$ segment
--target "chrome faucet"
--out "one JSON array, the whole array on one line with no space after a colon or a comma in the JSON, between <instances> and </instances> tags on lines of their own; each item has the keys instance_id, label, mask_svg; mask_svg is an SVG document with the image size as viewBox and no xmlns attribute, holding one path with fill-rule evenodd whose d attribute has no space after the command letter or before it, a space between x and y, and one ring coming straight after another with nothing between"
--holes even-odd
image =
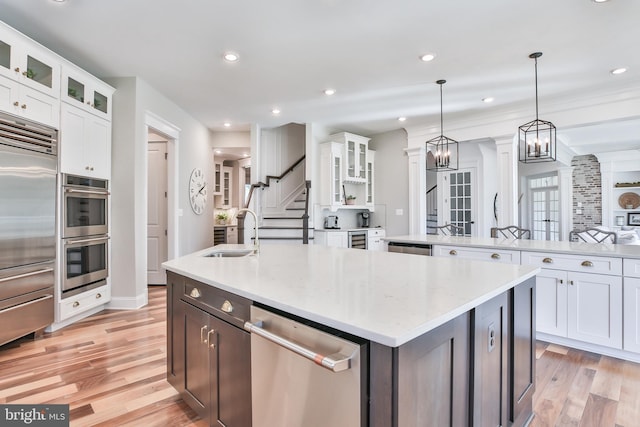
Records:
<instances>
[{"instance_id":1,"label":"chrome faucet","mask_svg":"<svg viewBox=\"0 0 640 427\"><path fill-rule=\"evenodd\" d=\"M253 217L254 221L254 236L253 253L258 255L259 251L259 247L258 226L258 220L257 216L255 212L247 208L241 208L243 209L239 209L237 213L246 212L250 213Z\"/></svg>"}]
</instances>

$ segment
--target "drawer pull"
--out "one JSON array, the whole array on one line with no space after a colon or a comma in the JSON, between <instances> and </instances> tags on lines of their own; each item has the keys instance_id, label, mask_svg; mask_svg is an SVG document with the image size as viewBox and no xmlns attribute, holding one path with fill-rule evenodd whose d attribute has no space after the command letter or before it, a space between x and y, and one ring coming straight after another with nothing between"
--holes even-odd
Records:
<instances>
[{"instance_id":1,"label":"drawer pull","mask_svg":"<svg viewBox=\"0 0 640 427\"><path fill-rule=\"evenodd\" d=\"M501 258L500 254L496 253L493 253L491 256L492 259L496 259L496 260Z\"/></svg>"},{"instance_id":2,"label":"drawer pull","mask_svg":"<svg viewBox=\"0 0 640 427\"><path fill-rule=\"evenodd\" d=\"M204 334L207 329L207 327L206 325L201 328L201 343L207 344L207 338L206 340Z\"/></svg>"},{"instance_id":3,"label":"drawer pull","mask_svg":"<svg viewBox=\"0 0 640 427\"><path fill-rule=\"evenodd\" d=\"M190 293L189 296L193 298L200 298L202 294L201 293L198 288L193 288Z\"/></svg>"},{"instance_id":4,"label":"drawer pull","mask_svg":"<svg viewBox=\"0 0 640 427\"><path fill-rule=\"evenodd\" d=\"M543 259L542 262L547 264L551 264L553 263L553 259L548 257L547 257Z\"/></svg>"},{"instance_id":5,"label":"drawer pull","mask_svg":"<svg viewBox=\"0 0 640 427\"><path fill-rule=\"evenodd\" d=\"M100 299L102 297L101 293L97 293L96 295L96 299Z\"/></svg>"},{"instance_id":6,"label":"drawer pull","mask_svg":"<svg viewBox=\"0 0 640 427\"><path fill-rule=\"evenodd\" d=\"M455 250L450 250L449 253L451 255L455 255L453 256L457 255L457 251Z\"/></svg>"},{"instance_id":7,"label":"drawer pull","mask_svg":"<svg viewBox=\"0 0 640 427\"><path fill-rule=\"evenodd\" d=\"M582 266L587 267L592 267L594 266L593 262L589 261L583 261L581 264Z\"/></svg>"},{"instance_id":8,"label":"drawer pull","mask_svg":"<svg viewBox=\"0 0 640 427\"><path fill-rule=\"evenodd\" d=\"M231 302L227 300L225 300L221 307L221 310L226 313L232 313L234 308Z\"/></svg>"},{"instance_id":9,"label":"drawer pull","mask_svg":"<svg viewBox=\"0 0 640 427\"><path fill-rule=\"evenodd\" d=\"M569 281L570 285L574 286L572 285L574 285L574 281L572 280Z\"/></svg>"},{"instance_id":10,"label":"drawer pull","mask_svg":"<svg viewBox=\"0 0 640 427\"><path fill-rule=\"evenodd\" d=\"M72 305L73 308L76 308L80 306L80 303L77 301L75 301Z\"/></svg>"},{"instance_id":11,"label":"drawer pull","mask_svg":"<svg viewBox=\"0 0 640 427\"><path fill-rule=\"evenodd\" d=\"M559 279L560 284L563 284L563 279Z\"/></svg>"}]
</instances>

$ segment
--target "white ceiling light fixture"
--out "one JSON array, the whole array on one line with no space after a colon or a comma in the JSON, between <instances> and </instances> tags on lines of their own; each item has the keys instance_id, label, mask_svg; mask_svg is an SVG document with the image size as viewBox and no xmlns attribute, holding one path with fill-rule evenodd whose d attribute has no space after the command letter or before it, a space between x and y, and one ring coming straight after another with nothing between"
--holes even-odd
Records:
<instances>
[{"instance_id":1,"label":"white ceiling light fixture","mask_svg":"<svg viewBox=\"0 0 640 427\"><path fill-rule=\"evenodd\" d=\"M405 117L400 117L399 116L398 121L403 122L407 120L407 118Z\"/></svg>"},{"instance_id":2,"label":"white ceiling light fixture","mask_svg":"<svg viewBox=\"0 0 640 427\"><path fill-rule=\"evenodd\" d=\"M536 116L535 120L522 125L518 128L519 138L519 160L524 163L529 163L551 161L555 161L556 157L556 128L552 122L540 120L538 114L538 95L537 72L537 59L542 56L542 52L534 52L528 56L535 61L535 106Z\"/></svg>"},{"instance_id":3,"label":"white ceiling light fixture","mask_svg":"<svg viewBox=\"0 0 640 427\"><path fill-rule=\"evenodd\" d=\"M435 82L440 86L440 135L430 140L426 141L426 149L433 154L435 161L431 165L428 161L426 170L438 172L458 170L459 157L458 142L443 135L443 120L442 87L446 82L446 80L439 80Z\"/></svg>"},{"instance_id":4,"label":"white ceiling light fixture","mask_svg":"<svg viewBox=\"0 0 640 427\"><path fill-rule=\"evenodd\" d=\"M239 60L239 56L237 53L229 51L230 52L225 52L223 56L224 60L231 63L237 62Z\"/></svg>"},{"instance_id":5,"label":"white ceiling light fixture","mask_svg":"<svg viewBox=\"0 0 640 427\"><path fill-rule=\"evenodd\" d=\"M420 60L424 62L429 62L433 60L434 60L436 55L432 53L427 53L420 56Z\"/></svg>"},{"instance_id":6,"label":"white ceiling light fixture","mask_svg":"<svg viewBox=\"0 0 640 427\"><path fill-rule=\"evenodd\" d=\"M231 127L231 123L229 122L225 122L224 121L223 126L229 128L227 127Z\"/></svg>"},{"instance_id":7,"label":"white ceiling light fixture","mask_svg":"<svg viewBox=\"0 0 640 427\"><path fill-rule=\"evenodd\" d=\"M324 90L324 94L328 96L334 95L336 92L336 90L331 88L328 88Z\"/></svg>"},{"instance_id":8,"label":"white ceiling light fixture","mask_svg":"<svg viewBox=\"0 0 640 427\"><path fill-rule=\"evenodd\" d=\"M595 3L604 3L610 1L608 0L591 0Z\"/></svg>"},{"instance_id":9,"label":"white ceiling light fixture","mask_svg":"<svg viewBox=\"0 0 640 427\"><path fill-rule=\"evenodd\" d=\"M279 115L281 112L281 110L277 108L273 108L271 111L272 114L275 115Z\"/></svg>"},{"instance_id":10,"label":"white ceiling light fixture","mask_svg":"<svg viewBox=\"0 0 640 427\"><path fill-rule=\"evenodd\" d=\"M486 103L490 103L494 101L494 98L492 97L486 97L482 99L482 102Z\"/></svg>"},{"instance_id":11,"label":"white ceiling light fixture","mask_svg":"<svg viewBox=\"0 0 640 427\"><path fill-rule=\"evenodd\" d=\"M613 75L619 75L624 73L628 71L629 70L625 67L620 67L618 68L613 69L609 72Z\"/></svg>"}]
</instances>

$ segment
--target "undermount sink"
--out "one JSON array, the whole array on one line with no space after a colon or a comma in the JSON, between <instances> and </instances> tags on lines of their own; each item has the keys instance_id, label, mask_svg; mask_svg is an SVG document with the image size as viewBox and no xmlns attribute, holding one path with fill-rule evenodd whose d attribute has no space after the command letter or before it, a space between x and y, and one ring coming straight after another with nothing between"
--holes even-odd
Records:
<instances>
[{"instance_id":1,"label":"undermount sink","mask_svg":"<svg viewBox=\"0 0 640 427\"><path fill-rule=\"evenodd\" d=\"M204 257L243 257L249 255L253 253L253 249L217 249L204 255Z\"/></svg>"}]
</instances>

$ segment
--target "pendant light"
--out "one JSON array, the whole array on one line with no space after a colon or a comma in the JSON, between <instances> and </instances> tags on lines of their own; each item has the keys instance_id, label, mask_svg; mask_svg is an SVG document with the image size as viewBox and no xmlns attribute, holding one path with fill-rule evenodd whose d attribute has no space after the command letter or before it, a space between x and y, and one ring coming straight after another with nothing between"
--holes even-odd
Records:
<instances>
[{"instance_id":1,"label":"pendant light","mask_svg":"<svg viewBox=\"0 0 640 427\"><path fill-rule=\"evenodd\" d=\"M519 161L526 163L552 161L556 161L556 128L551 122L539 119L538 114L538 95L537 72L537 59L543 54L540 52L534 52L528 56L535 61L535 85L536 119L519 127Z\"/></svg>"},{"instance_id":2,"label":"pendant light","mask_svg":"<svg viewBox=\"0 0 640 427\"><path fill-rule=\"evenodd\" d=\"M427 170L439 172L442 171L452 171L458 169L459 156L458 151L458 142L443 135L443 124L442 91L442 87L446 82L446 80L439 80L435 82L440 86L440 135L426 142L427 151L430 151L433 155L434 159L434 163L430 164L427 160Z\"/></svg>"}]
</instances>

